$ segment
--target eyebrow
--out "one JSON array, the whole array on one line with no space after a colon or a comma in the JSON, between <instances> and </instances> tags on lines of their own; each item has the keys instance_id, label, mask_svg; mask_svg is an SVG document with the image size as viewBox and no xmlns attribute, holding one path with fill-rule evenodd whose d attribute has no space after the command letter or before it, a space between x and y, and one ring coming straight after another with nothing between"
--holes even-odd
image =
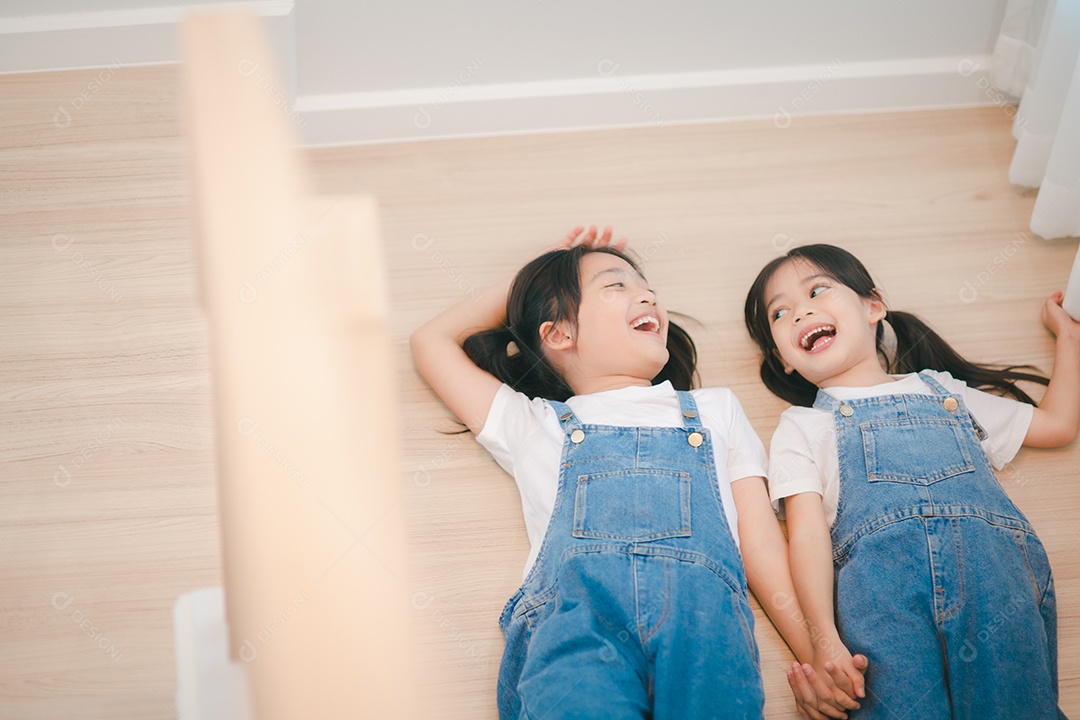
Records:
<instances>
[{"instance_id":1,"label":"eyebrow","mask_svg":"<svg viewBox=\"0 0 1080 720\"><path fill-rule=\"evenodd\" d=\"M801 281L804 286L812 281L815 281L819 279L833 280L830 276L820 273L804 278ZM771 298L765 305L766 312L768 312L772 305L775 303L782 293L778 293Z\"/></svg>"},{"instance_id":2,"label":"eyebrow","mask_svg":"<svg viewBox=\"0 0 1080 720\"><path fill-rule=\"evenodd\" d=\"M647 284L648 283L644 276L638 273L623 268L613 267L598 272L591 278L590 282L594 281L602 275L606 274L629 275L634 274Z\"/></svg>"}]
</instances>

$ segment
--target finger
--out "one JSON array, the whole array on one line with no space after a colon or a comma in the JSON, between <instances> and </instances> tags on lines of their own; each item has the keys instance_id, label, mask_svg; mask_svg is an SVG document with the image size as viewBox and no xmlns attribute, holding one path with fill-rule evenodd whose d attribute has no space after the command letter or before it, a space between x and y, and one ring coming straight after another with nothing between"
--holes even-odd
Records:
<instances>
[{"instance_id":1,"label":"finger","mask_svg":"<svg viewBox=\"0 0 1080 720\"><path fill-rule=\"evenodd\" d=\"M801 665L794 663L792 675L795 687L800 703L806 710L811 720L827 720L827 716L818 711L819 702L819 696L816 692L810 678L808 678ZM811 673L814 679L813 672L811 667Z\"/></svg>"},{"instance_id":2,"label":"finger","mask_svg":"<svg viewBox=\"0 0 1080 720\"><path fill-rule=\"evenodd\" d=\"M587 245L591 245L597 236L597 225L591 225L586 233L573 244L577 245L582 244Z\"/></svg>"},{"instance_id":3,"label":"finger","mask_svg":"<svg viewBox=\"0 0 1080 720\"><path fill-rule=\"evenodd\" d=\"M802 716L811 720L827 720L826 716L816 710L817 697L814 691L798 663L794 663L792 669L787 671L788 684L796 698L796 707Z\"/></svg>"},{"instance_id":4,"label":"finger","mask_svg":"<svg viewBox=\"0 0 1080 720\"><path fill-rule=\"evenodd\" d=\"M845 672L833 662L826 662L824 668L831 678L835 686L849 698L854 697L854 688L852 683Z\"/></svg>"},{"instance_id":5,"label":"finger","mask_svg":"<svg viewBox=\"0 0 1080 720\"><path fill-rule=\"evenodd\" d=\"M830 702L835 706L843 710L854 710L859 708L861 704L851 696L840 691L837 687L832 696Z\"/></svg>"},{"instance_id":6,"label":"finger","mask_svg":"<svg viewBox=\"0 0 1080 720\"><path fill-rule=\"evenodd\" d=\"M624 236L616 241L614 244L615 249L620 251L624 251L626 247L628 242L628 238Z\"/></svg>"},{"instance_id":7,"label":"finger","mask_svg":"<svg viewBox=\"0 0 1080 720\"><path fill-rule=\"evenodd\" d=\"M816 694L811 684L802 671L801 666L794 664L791 670L788 671L788 678L793 692L800 703L811 705L815 705L817 701Z\"/></svg>"},{"instance_id":8,"label":"finger","mask_svg":"<svg viewBox=\"0 0 1080 720\"><path fill-rule=\"evenodd\" d=\"M610 226L605 226L603 231L595 245L602 247L606 246L610 244L613 232L613 228Z\"/></svg>"},{"instance_id":9,"label":"finger","mask_svg":"<svg viewBox=\"0 0 1080 720\"><path fill-rule=\"evenodd\" d=\"M849 676L854 688L856 698L865 698L865 680L862 672L856 669L855 673Z\"/></svg>"},{"instance_id":10,"label":"finger","mask_svg":"<svg viewBox=\"0 0 1080 720\"><path fill-rule=\"evenodd\" d=\"M568 247L572 246L577 238L584 230L586 226L577 226L567 234L567 236L563 239L562 244Z\"/></svg>"},{"instance_id":11,"label":"finger","mask_svg":"<svg viewBox=\"0 0 1080 720\"><path fill-rule=\"evenodd\" d=\"M796 709L803 718L810 718L809 714L803 705L803 701L800 697L796 679L793 672L790 669L786 671L786 676L791 690L794 697L795 705Z\"/></svg>"},{"instance_id":12,"label":"finger","mask_svg":"<svg viewBox=\"0 0 1080 720\"><path fill-rule=\"evenodd\" d=\"M853 663L856 668L861 672L865 673L865 672L869 665L868 659L865 655L861 654L857 654L853 656Z\"/></svg>"},{"instance_id":13,"label":"finger","mask_svg":"<svg viewBox=\"0 0 1080 720\"><path fill-rule=\"evenodd\" d=\"M847 716L842 707L833 701L833 691L808 663L801 666L802 672L815 691L817 710L832 718L845 719Z\"/></svg>"}]
</instances>

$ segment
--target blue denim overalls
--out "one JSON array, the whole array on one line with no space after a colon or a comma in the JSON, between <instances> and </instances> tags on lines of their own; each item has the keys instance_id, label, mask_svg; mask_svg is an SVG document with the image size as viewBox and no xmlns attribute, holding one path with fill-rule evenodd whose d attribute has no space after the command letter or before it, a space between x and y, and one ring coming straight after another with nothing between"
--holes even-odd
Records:
<instances>
[{"instance_id":1,"label":"blue denim overalls","mask_svg":"<svg viewBox=\"0 0 1080 720\"><path fill-rule=\"evenodd\" d=\"M702 427L691 393L678 392L685 427L625 427L581 424L566 403L551 402L565 433L558 493L540 552L523 585L508 602L499 621L507 641L499 677L498 701L501 720L620 719L688 720L710 718L760 718L763 710L763 690L742 561L724 514L708 431Z\"/></svg>"},{"instance_id":2,"label":"blue denim overalls","mask_svg":"<svg viewBox=\"0 0 1080 720\"><path fill-rule=\"evenodd\" d=\"M814 407L833 413L839 453L840 489L837 518L832 531L839 633L848 650L868 656L867 695L851 718L975 718L1057 718L1056 611L1051 571L1044 548L1026 519L1000 486L978 439L986 434L967 411L960 396L952 394L924 372L919 375L935 394L904 394L840 401L819 390Z\"/></svg>"}]
</instances>

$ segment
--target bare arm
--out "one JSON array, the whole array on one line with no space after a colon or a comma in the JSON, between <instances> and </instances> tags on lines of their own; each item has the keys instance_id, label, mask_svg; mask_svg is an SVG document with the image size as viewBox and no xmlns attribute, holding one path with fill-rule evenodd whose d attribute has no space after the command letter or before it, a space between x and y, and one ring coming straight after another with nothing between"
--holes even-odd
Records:
<instances>
[{"instance_id":1,"label":"bare arm","mask_svg":"<svg viewBox=\"0 0 1080 720\"><path fill-rule=\"evenodd\" d=\"M796 586L793 582L787 542L772 509L764 478L748 476L731 484L738 515L738 528L741 550L750 588L799 661L799 672L804 674L803 665L809 670L815 659L815 636L811 634L804 608L800 604ZM825 717L846 718L845 710L860 707L855 699L853 683L848 683L849 690L845 691L838 685L841 670L825 671L811 672L799 678L799 688L789 677L800 713L815 720ZM862 686L861 670L866 668L865 657L859 656L853 669L857 674L859 691ZM831 544L826 527L828 554L829 601L831 614Z\"/></svg>"},{"instance_id":2,"label":"bare arm","mask_svg":"<svg viewBox=\"0 0 1080 720\"><path fill-rule=\"evenodd\" d=\"M799 661L810 663L813 659L813 649L796 596L788 561L788 546L770 504L764 478L748 477L734 482L731 486L738 514L738 529L741 549L749 586L774 625L783 637Z\"/></svg>"},{"instance_id":3,"label":"bare arm","mask_svg":"<svg viewBox=\"0 0 1080 720\"><path fill-rule=\"evenodd\" d=\"M1034 409L1032 420L1023 444L1032 447L1059 447L1069 444L1075 438L1080 427L1080 323L1068 316L1060 305L1064 297L1061 292L1056 292L1045 303L1042 309L1042 322L1056 335L1055 361L1049 384L1039 407Z\"/></svg>"},{"instance_id":4,"label":"bare arm","mask_svg":"<svg viewBox=\"0 0 1080 720\"><path fill-rule=\"evenodd\" d=\"M828 675L844 697L834 696L836 706L852 709L857 706L844 701L865 696L861 663L854 660L840 638L834 621L834 576L831 539L821 495L815 492L805 492L785 498L785 503L789 533L789 549L793 583L808 625L807 630L813 646L813 659L811 663L819 675Z\"/></svg>"},{"instance_id":5,"label":"bare arm","mask_svg":"<svg viewBox=\"0 0 1080 720\"><path fill-rule=\"evenodd\" d=\"M512 278L484 290L478 296L464 299L414 331L410 338L410 345L415 365L422 376L452 412L475 434L479 434L486 422L488 414L501 383L497 378L474 364L464 352L462 345L468 336L479 331L498 327L506 322L506 306ZM586 230L583 225L573 229L554 249L583 244L598 247L612 244L612 228L606 227L600 234L595 225ZM622 238L613 244L618 248L625 246L626 239Z\"/></svg>"},{"instance_id":6,"label":"bare arm","mask_svg":"<svg viewBox=\"0 0 1080 720\"><path fill-rule=\"evenodd\" d=\"M475 332L496 327L505 321L506 301L511 279L485 289L475 298L467 298L441 313L412 333L410 345L415 365L422 376L452 412L476 434L482 430L492 403L501 384L497 378L475 365L464 352L462 345L466 337Z\"/></svg>"}]
</instances>

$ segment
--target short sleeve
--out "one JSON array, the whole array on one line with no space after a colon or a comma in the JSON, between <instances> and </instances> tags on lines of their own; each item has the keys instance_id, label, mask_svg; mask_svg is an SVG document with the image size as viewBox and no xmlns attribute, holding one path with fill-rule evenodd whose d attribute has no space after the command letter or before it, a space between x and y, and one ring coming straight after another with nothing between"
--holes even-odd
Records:
<instances>
[{"instance_id":1,"label":"short sleeve","mask_svg":"<svg viewBox=\"0 0 1080 720\"><path fill-rule=\"evenodd\" d=\"M808 440L805 434L793 419L783 414L773 435L770 443L768 484L770 497L774 504L774 509L778 509L780 499L805 492L815 492L824 496L824 484L821 471L818 467Z\"/></svg>"},{"instance_id":2,"label":"short sleeve","mask_svg":"<svg viewBox=\"0 0 1080 720\"><path fill-rule=\"evenodd\" d=\"M977 422L986 432L988 437L982 441L982 446L995 469L1001 469L1013 459L1023 444L1033 416L1033 406L1010 398L996 395L970 387L963 381L952 377L950 373L930 371L932 375L948 389L961 395L967 408Z\"/></svg>"},{"instance_id":3,"label":"short sleeve","mask_svg":"<svg viewBox=\"0 0 1080 720\"><path fill-rule=\"evenodd\" d=\"M728 455L728 471L731 482L748 477L765 477L767 459L763 443L746 416L736 396L732 393L730 397L730 409Z\"/></svg>"},{"instance_id":4,"label":"short sleeve","mask_svg":"<svg viewBox=\"0 0 1080 720\"><path fill-rule=\"evenodd\" d=\"M515 476L514 467L514 458L521 455L520 448L539 432L546 413L553 412L544 400L538 399L531 400L525 395L515 391L507 385L503 384L496 393L483 428L477 437L477 441L488 450L499 465L511 476Z\"/></svg>"}]
</instances>

